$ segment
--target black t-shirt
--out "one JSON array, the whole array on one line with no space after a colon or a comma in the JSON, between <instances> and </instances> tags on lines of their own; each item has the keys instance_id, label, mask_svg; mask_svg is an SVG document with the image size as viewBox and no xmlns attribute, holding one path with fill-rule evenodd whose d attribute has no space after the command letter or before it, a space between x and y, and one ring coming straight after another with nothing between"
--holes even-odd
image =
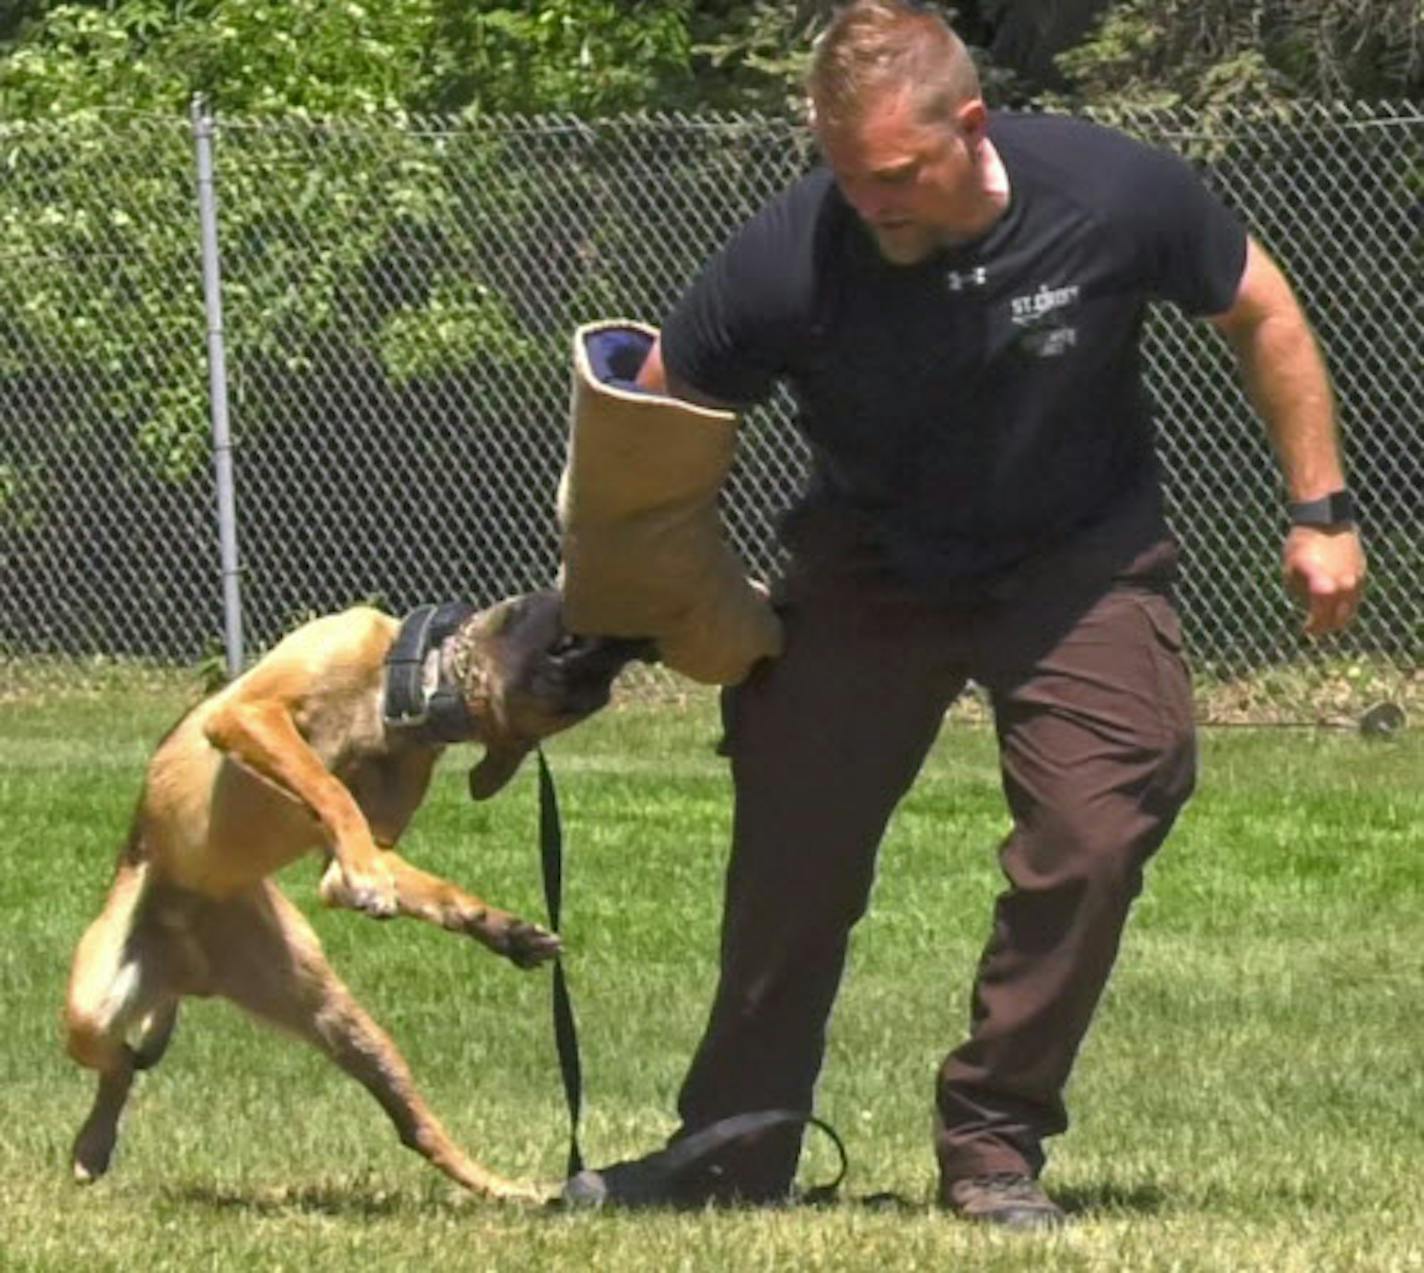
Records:
<instances>
[{"instance_id":1,"label":"black t-shirt","mask_svg":"<svg viewBox=\"0 0 1424 1273\"><path fill-rule=\"evenodd\" d=\"M899 574L927 584L987 577L1105 518L1126 497L1157 485L1151 410L1142 386L1138 343L1146 305L1163 298L1198 316L1224 312L1235 298L1245 261L1246 231L1182 160L1094 124L1056 116L993 115L989 133L1008 174L1011 198L1007 211L982 238L908 267L886 262L824 168L809 173L742 227L685 294L662 328L663 358L672 375L713 398L743 406L764 397L781 377L793 391L815 463L807 501L853 509Z\"/></svg>"}]
</instances>

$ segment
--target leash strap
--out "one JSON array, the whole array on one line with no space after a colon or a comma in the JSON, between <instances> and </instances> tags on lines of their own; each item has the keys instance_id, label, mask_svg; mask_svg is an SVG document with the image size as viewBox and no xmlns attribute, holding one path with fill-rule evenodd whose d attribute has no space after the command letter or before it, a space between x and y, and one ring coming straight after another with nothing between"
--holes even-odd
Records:
<instances>
[{"instance_id":1,"label":"leash strap","mask_svg":"<svg viewBox=\"0 0 1424 1273\"><path fill-rule=\"evenodd\" d=\"M738 1140L778 1126L803 1125L817 1129L830 1139L839 1157L838 1171L830 1182L812 1188L803 1195L803 1201L812 1205L832 1201L847 1172L848 1158L842 1139L829 1124L809 1113L785 1109L766 1109L729 1116L675 1141L645 1160L647 1168L669 1181ZM575 1019L562 960L556 956L553 969L552 996L553 1024L560 1069L570 1120L569 1154L566 1176L571 1178L583 1171L584 1163L578 1133L582 1104L582 1072ZM546 904L551 930L558 933L561 927L563 838L556 789L542 748L536 748L539 790L541 863Z\"/></svg>"},{"instance_id":2,"label":"leash strap","mask_svg":"<svg viewBox=\"0 0 1424 1273\"><path fill-rule=\"evenodd\" d=\"M575 1019L562 960L556 956L553 968L552 995L553 1026L561 1074L570 1120L570 1134L567 1176L571 1177L582 1171L584 1165L578 1134L582 1102L582 1074ZM539 790L541 862L547 911L552 932L559 933L561 924L563 839L557 797L551 774L541 747L537 752Z\"/></svg>"}]
</instances>

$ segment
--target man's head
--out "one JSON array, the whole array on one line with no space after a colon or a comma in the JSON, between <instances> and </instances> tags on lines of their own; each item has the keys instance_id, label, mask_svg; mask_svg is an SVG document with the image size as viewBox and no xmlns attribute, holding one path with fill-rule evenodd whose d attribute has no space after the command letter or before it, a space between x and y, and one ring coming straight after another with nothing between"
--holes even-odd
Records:
<instances>
[{"instance_id":1,"label":"man's head","mask_svg":"<svg viewBox=\"0 0 1424 1273\"><path fill-rule=\"evenodd\" d=\"M485 755L470 774L470 791L477 800L498 792L517 769L524 756L542 739L576 724L609 703L612 681L630 659L654 659L656 651L650 641L617 638L575 637L564 628L559 594L551 589L514 596L470 617L448 642L450 672L463 689L468 710L478 725L477 741L484 743Z\"/></svg>"},{"instance_id":2,"label":"man's head","mask_svg":"<svg viewBox=\"0 0 1424 1273\"><path fill-rule=\"evenodd\" d=\"M855 0L841 10L817 43L807 83L816 137L844 196L865 223L886 259L899 264L915 264L948 242L983 231L996 213L986 199L980 161L987 123L977 72L963 43L937 14L908 0Z\"/></svg>"}]
</instances>

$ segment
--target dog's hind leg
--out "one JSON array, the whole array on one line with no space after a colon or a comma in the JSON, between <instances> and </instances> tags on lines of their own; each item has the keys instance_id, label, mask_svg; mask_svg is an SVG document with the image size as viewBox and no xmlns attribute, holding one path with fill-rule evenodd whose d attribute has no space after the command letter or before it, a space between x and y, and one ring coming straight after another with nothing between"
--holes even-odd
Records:
<instances>
[{"instance_id":1,"label":"dog's hind leg","mask_svg":"<svg viewBox=\"0 0 1424 1273\"><path fill-rule=\"evenodd\" d=\"M370 1091L393 1122L402 1142L468 1190L492 1197L534 1199L535 1193L488 1171L467 1157L454 1143L417 1093L409 1068L392 1041L358 1003L327 962L315 933L302 915L269 880L238 899L210 907L201 926L202 940L212 968L212 988L259 1018L305 1039Z\"/></svg>"},{"instance_id":2,"label":"dog's hind leg","mask_svg":"<svg viewBox=\"0 0 1424 1273\"><path fill-rule=\"evenodd\" d=\"M133 1049L135 1069L142 1071L155 1067L166 1053L175 1028L180 1000L176 995L164 999L143 1017L136 1031Z\"/></svg>"},{"instance_id":3,"label":"dog's hind leg","mask_svg":"<svg viewBox=\"0 0 1424 1273\"><path fill-rule=\"evenodd\" d=\"M100 1070L94 1103L74 1142L72 1153L72 1169L78 1183L91 1183L107 1171L117 1139L118 1125L136 1074L157 1064L168 1046L176 1019L179 1000L176 996L165 1000L146 1015L138 1031L138 1043L134 1047L119 1039L109 1064Z\"/></svg>"},{"instance_id":4,"label":"dog's hind leg","mask_svg":"<svg viewBox=\"0 0 1424 1273\"><path fill-rule=\"evenodd\" d=\"M93 1104L73 1143L71 1161L74 1179L81 1184L91 1183L107 1172L117 1138L119 1120L131 1089L136 1068L132 1049L121 1044L119 1056L112 1065L99 1073L97 1090Z\"/></svg>"},{"instance_id":5,"label":"dog's hind leg","mask_svg":"<svg viewBox=\"0 0 1424 1273\"><path fill-rule=\"evenodd\" d=\"M555 957L561 949L560 939L545 928L491 905L442 878L416 868L389 849L381 855L395 881L399 914L473 937L495 953L510 959L517 967L530 968ZM348 899L342 868L332 859L322 879L318 893L326 906L358 908Z\"/></svg>"},{"instance_id":6,"label":"dog's hind leg","mask_svg":"<svg viewBox=\"0 0 1424 1273\"><path fill-rule=\"evenodd\" d=\"M163 1046L152 1047L160 1033L165 1044L177 1003L161 986L151 941L144 929L143 905L147 889L147 868L142 863L121 865L100 916L88 927L76 950L65 1007L66 1047L73 1060L100 1073L94 1103L74 1142L71 1162L76 1180L87 1184L107 1171L117 1137L118 1125L136 1071L157 1060ZM139 1020L165 1026L158 1031L144 1029L149 1038L136 1052L125 1040L130 1028Z\"/></svg>"}]
</instances>

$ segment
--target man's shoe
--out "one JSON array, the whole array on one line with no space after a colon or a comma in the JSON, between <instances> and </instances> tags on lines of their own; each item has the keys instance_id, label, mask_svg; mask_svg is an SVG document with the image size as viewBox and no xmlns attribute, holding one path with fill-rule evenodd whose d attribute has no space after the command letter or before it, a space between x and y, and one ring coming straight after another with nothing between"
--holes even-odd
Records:
<instances>
[{"instance_id":1,"label":"man's shoe","mask_svg":"<svg viewBox=\"0 0 1424 1273\"><path fill-rule=\"evenodd\" d=\"M943 1205L964 1219L1020 1231L1055 1228L1066 1223L1065 1213L1049 1198L1035 1179L1025 1173L998 1172L942 1182L939 1200Z\"/></svg>"},{"instance_id":2,"label":"man's shoe","mask_svg":"<svg viewBox=\"0 0 1424 1273\"><path fill-rule=\"evenodd\" d=\"M784 1109L768 1109L733 1115L676 1138L659 1151L601 1169L583 1170L566 1181L558 1201L564 1208L699 1209L711 1206L778 1206L791 1202L801 1126L810 1123L828 1133L841 1155L841 1173L831 1185L812 1192L823 1195L832 1194L845 1170L844 1148L833 1130L808 1114ZM767 1133L794 1128L797 1136L780 1149L759 1142Z\"/></svg>"},{"instance_id":3,"label":"man's shoe","mask_svg":"<svg viewBox=\"0 0 1424 1273\"><path fill-rule=\"evenodd\" d=\"M636 1210L660 1209L695 1210L706 1208L781 1204L789 1200L790 1189L775 1194L740 1187L735 1179L717 1164L703 1164L690 1168L669 1164L666 1150L599 1169L586 1169L566 1180L557 1203L567 1209L603 1209Z\"/></svg>"},{"instance_id":4,"label":"man's shoe","mask_svg":"<svg viewBox=\"0 0 1424 1273\"><path fill-rule=\"evenodd\" d=\"M675 1187L678 1183L658 1168L657 1153L647 1157L614 1164L601 1169L586 1169L571 1177L564 1184L559 1200L562 1206L571 1209L598 1209L602 1208L641 1209L685 1207L692 1204L682 1196L685 1191Z\"/></svg>"}]
</instances>

